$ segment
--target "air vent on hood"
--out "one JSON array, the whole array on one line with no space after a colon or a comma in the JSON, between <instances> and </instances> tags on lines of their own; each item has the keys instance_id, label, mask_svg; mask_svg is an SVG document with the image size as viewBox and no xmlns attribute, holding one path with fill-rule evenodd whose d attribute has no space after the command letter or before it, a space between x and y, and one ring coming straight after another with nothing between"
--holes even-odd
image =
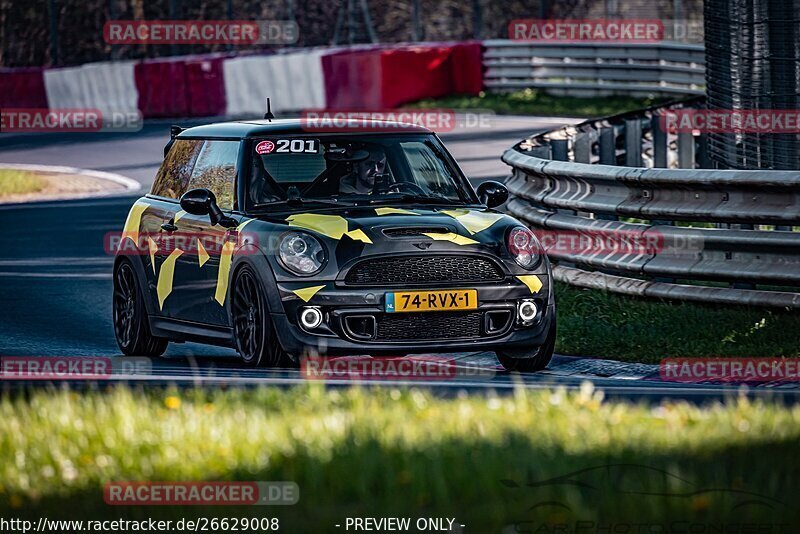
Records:
<instances>
[{"instance_id":1,"label":"air vent on hood","mask_svg":"<svg viewBox=\"0 0 800 534\"><path fill-rule=\"evenodd\" d=\"M415 238L421 237L428 233L445 234L452 231L445 227L439 226L425 227L419 226L417 227L396 227L383 229L383 232L386 237L394 239Z\"/></svg>"}]
</instances>

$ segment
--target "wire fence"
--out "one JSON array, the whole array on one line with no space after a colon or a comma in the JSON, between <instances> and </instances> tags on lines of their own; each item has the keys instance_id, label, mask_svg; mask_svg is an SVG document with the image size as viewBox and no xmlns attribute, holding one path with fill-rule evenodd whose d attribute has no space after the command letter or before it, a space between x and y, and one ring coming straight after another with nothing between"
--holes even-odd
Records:
<instances>
[{"instance_id":1,"label":"wire fence","mask_svg":"<svg viewBox=\"0 0 800 534\"><path fill-rule=\"evenodd\" d=\"M708 107L716 109L761 110L799 110L800 104L800 0L767 0L756 2L749 0L707 0L705 8L706 62ZM710 157L722 167L737 169L800 169L800 134L752 133L712 133L709 137Z\"/></svg>"}]
</instances>

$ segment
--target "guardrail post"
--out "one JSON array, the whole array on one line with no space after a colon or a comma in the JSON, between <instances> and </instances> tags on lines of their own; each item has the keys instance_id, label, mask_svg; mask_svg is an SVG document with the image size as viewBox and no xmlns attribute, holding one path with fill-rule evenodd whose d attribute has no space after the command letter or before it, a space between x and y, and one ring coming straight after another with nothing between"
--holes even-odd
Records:
<instances>
[{"instance_id":1,"label":"guardrail post","mask_svg":"<svg viewBox=\"0 0 800 534\"><path fill-rule=\"evenodd\" d=\"M616 145L615 132L613 127L599 128L599 153L600 159L599 163L605 165L616 165Z\"/></svg>"},{"instance_id":2,"label":"guardrail post","mask_svg":"<svg viewBox=\"0 0 800 534\"><path fill-rule=\"evenodd\" d=\"M537 158L551 160L549 159L553 159L551 147L548 145L543 145L539 146L536 146L531 149L532 156Z\"/></svg>"},{"instance_id":3,"label":"guardrail post","mask_svg":"<svg viewBox=\"0 0 800 534\"><path fill-rule=\"evenodd\" d=\"M678 160L679 168L684 169L693 169L695 164L695 143L694 136L689 132L680 132L678 135Z\"/></svg>"},{"instance_id":4,"label":"guardrail post","mask_svg":"<svg viewBox=\"0 0 800 534\"><path fill-rule=\"evenodd\" d=\"M658 114L651 117L651 129L653 137L654 161L654 167L659 168L666 168L668 163L668 146L667 133L661 126L661 118Z\"/></svg>"},{"instance_id":5,"label":"guardrail post","mask_svg":"<svg viewBox=\"0 0 800 534\"><path fill-rule=\"evenodd\" d=\"M625 120L625 144L626 152L625 157L626 165L632 167L642 167L642 127L640 119L633 119L631 120Z\"/></svg>"},{"instance_id":6,"label":"guardrail post","mask_svg":"<svg viewBox=\"0 0 800 534\"><path fill-rule=\"evenodd\" d=\"M703 169L712 169L714 166L709 155L708 148L708 139L707 134L701 133L698 139L697 148L697 158L698 168Z\"/></svg>"},{"instance_id":7,"label":"guardrail post","mask_svg":"<svg viewBox=\"0 0 800 534\"><path fill-rule=\"evenodd\" d=\"M573 147L574 155L574 162L591 164L591 151L593 136L589 133L578 133L575 138Z\"/></svg>"},{"instance_id":8,"label":"guardrail post","mask_svg":"<svg viewBox=\"0 0 800 534\"><path fill-rule=\"evenodd\" d=\"M568 154L568 140L564 139L551 139L550 143L552 151L552 159L556 161L569 161Z\"/></svg>"}]
</instances>

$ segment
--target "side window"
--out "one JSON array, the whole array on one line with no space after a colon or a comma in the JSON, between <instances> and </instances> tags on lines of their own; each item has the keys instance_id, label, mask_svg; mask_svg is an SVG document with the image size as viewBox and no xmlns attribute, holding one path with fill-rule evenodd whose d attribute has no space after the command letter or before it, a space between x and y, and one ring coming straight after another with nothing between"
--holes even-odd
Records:
<instances>
[{"instance_id":1,"label":"side window","mask_svg":"<svg viewBox=\"0 0 800 534\"><path fill-rule=\"evenodd\" d=\"M234 206L236 168L240 141L214 141L206 141L199 155L192 171L188 189L203 188L209 189L215 194L219 207L223 210L232 210Z\"/></svg>"},{"instance_id":2,"label":"side window","mask_svg":"<svg viewBox=\"0 0 800 534\"><path fill-rule=\"evenodd\" d=\"M186 192L190 176L198 154L203 144L202 140L183 140L177 139L174 143L161 166L153 184L151 194L162 197L177 199Z\"/></svg>"},{"instance_id":3,"label":"side window","mask_svg":"<svg viewBox=\"0 0 800 534\"><path fill-rule=\"evenodd\" d=\"M401 142L402 147L407 159L411 173L417 184L427 191L453 198L459 197L451 170L447 166L424 142Z\"/></svg>"}]
</instances>

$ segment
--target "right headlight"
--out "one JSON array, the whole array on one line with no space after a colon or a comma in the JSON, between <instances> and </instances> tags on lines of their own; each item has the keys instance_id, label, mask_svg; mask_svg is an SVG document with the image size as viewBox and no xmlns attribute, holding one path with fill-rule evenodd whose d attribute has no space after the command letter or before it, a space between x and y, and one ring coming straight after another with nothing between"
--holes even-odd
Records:
<instances>
[{"instance_id":1,"label":"right headlight","mask_svg":"<svg viewBox=\"0 0 800 534\"><path fill-rule=\"evenodd\" d=\"M535 268L540 262L544 252L535 235L527 228L521 226L512 228L507 237L507 247L510 254L519 266L529 270Z\"/></svg>"},{"instance_id":2,"label":"right headlight","mask_svg":"<svg viewBox=\"0 0 800 534\"><path fill-rule=\"evenodd\" d=\"M311 275L321 270L326 260L325 249L318 239L311 235L303 232L294 231L286 234L282 237L279 247L279 256L284 266L293 273L303 276Z\"/></svg>"}]
</instances>

